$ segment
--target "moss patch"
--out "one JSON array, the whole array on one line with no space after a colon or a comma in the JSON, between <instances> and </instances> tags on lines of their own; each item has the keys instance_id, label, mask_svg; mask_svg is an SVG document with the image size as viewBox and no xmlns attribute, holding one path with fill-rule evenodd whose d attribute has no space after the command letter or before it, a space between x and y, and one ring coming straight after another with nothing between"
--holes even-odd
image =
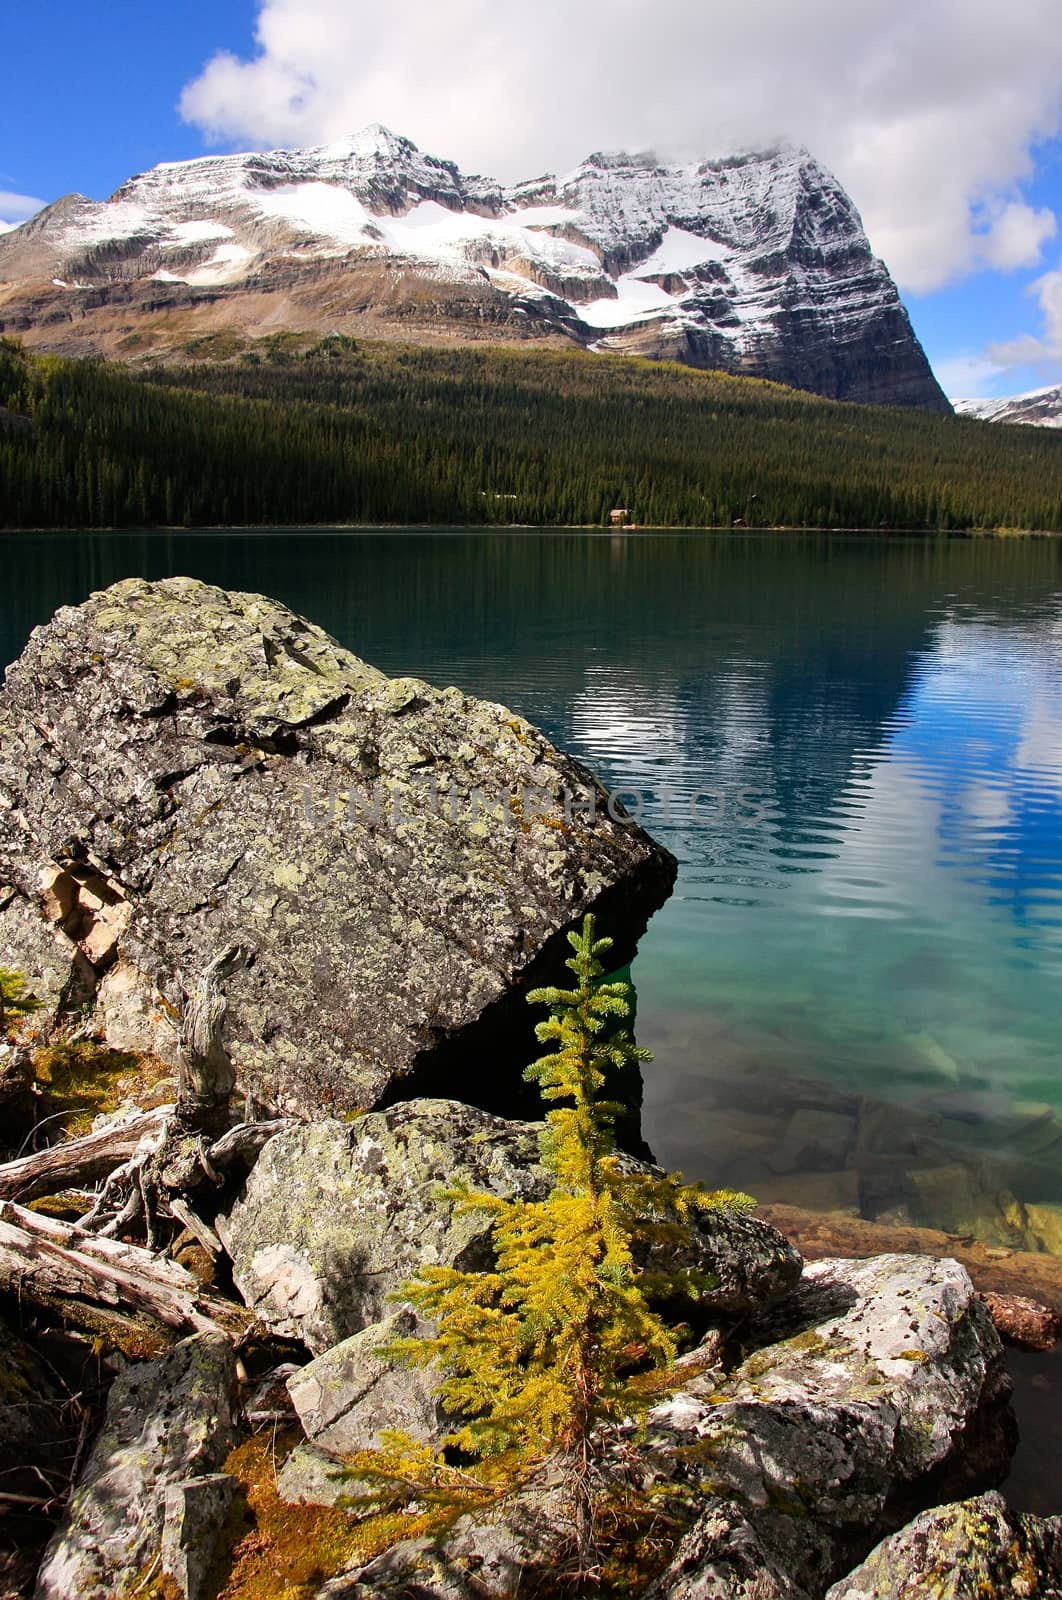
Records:
<instances>
[{"instance_id":1,"label":"moss patch","mask_svg":"<svg viewBox=\"0 0 1062 1600\"><path fill-rule=\"evenodd\" d=\"M94 1117L113 1112L132 1100L144 1110L167 1099L165 1091L171 1087L172 1069L151 1055L114 1051L94 1040L56 1043L36 1051L33 1064L39 1087L43 1090L40 1120L51 1119L52 1135L60 1124L66 1136L77 1137L90 1131Z\"/></svg>"},{"instance_id":2,"label":"moss patch","mask_svg":"<svg viewBox=\"0 0 1062 1600\"><path fill-rule=\"evenodd\" d=\"M260 1433L236 1447L220 1470L232 1474L239 1483L227 1525L228 1570L216 1589L218 1600L312 1600L325 1581L354 1565L367 1562L399 1540L426 1532L425 1518L379 1516L357 1520L351 1513L332 1508L289 1504L279 1497L276 1487L277 1473L299 1437L295 1428L282 1434Z\"/></svg>"}]
</instances>

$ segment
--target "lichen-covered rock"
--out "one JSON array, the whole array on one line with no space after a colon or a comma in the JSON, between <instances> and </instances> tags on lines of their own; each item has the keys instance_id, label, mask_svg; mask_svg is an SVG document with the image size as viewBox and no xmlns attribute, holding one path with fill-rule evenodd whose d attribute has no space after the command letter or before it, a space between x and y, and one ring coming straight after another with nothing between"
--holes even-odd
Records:
<instances>
[{"instance_id":1,"label":"lichen-covered rock","mask_svg":"<svg viewBox=\"0 0 1062 1600\"><path fill-rule=\"evenodd\" d=\"M558 973L569 952L562 933L595 907L616 942L617 965L628 960L648 917L670 892L676 863L621 812L615 820L592 776L512 711L410 678L390 679L341 648L326 633L270 600L176 577L155 583L128 579L36 629L0 693L0 958L42 969L46 996L58 1008L85 986L100 989L99 1017L122 1047L164 1045L166 1008L221 950L238 943L252 958L229 982L229 1042L243 1087L265 1101L308 1115L372 1107L407 1074L462 1074L461 1091L512 1096L520 1080L517 1040L533 1044L522 988Z\"/></svg>"},{"instance_id":2,"label":"lichen-covered rock","mask_svg":"<svg viewBox=\"0 0 1062 1600\"><path fill-rule=\"evenodd\" d=\"M998 1600L1062 1600L1062 1518L1041 1519L1012 1511L999 1493L992 1493L927 1511L877 1546L862 1565L829 1589L827 1600Z\"/></svg>"},{"instance_id":3,"label":"lichen-covered rock","mask_svg":"<svg viewBox=\"0 0 1062 1600\"><path fill-rule=\"evenodd\" d=\"M756 1320L751 1333L759 1346L723 1384L708 1378L691 1383L651 1413L647 1446L662 1461L672 1456L675 1483L695 1484L740 1502L756 1535L779 1570L815 1596L879 1537L931 1497L987 1487L1003 1479L1015 1439L1002 1346L984 1305L958 1263L920 1257L886 1256L860 1261L823 1261L811 1264L792 1296Z\"/></svg>"},{"instance_id":4,"label":"lichen-covered rock","mask_svg":"<svg viewBox=\"0 0 1062 1600\"><path fill-rule=\"evenodd\" d=\"M159 1359L132 1366L115 1381L109 1397L105 1419L67 1510L48 1547L38 1577L35 1600L112 1600L123 1595L160 1555L167 1489L171 1486L215 1471L235 1443L236 1371L232 1345L223 1335L204 1334L185 1339Z\"/></svg>"},{"instance_id":5,"label":"lichen-covered rock","mask_svg":"<svg viewBox=\"0 0 1062 1600\"><path fill-rule=\"evenodd\" d=\"M437 1445L452 1426L436 1395L442 1375L433 1367L412 1367L382 1352L390 1340L416 1336L428 1331L411 1307L403 1307L385 1322L374 1324L317 1357L290 1377L287 1386L307 1439L323 1450L340 1456L376 1446L383 1430L400 1430L422 1443Z\"/></svg>"},{"instance_id":6,"label":"lichen-covered rock","mask_svg":"<svg viewBox=\"0 0 1062 1600\"><path fill-rule=\"evenodd\" d=\"M268 1142L235 1206L216 1224L233 1261L234 1279L247 1304L276 1332L301 1339L319 1354L390 1313L389 1298L423 1265L445 1265L470 1270L490 1264L490 1217L456 1210L446 1191L457 1181L507 1197L544 1198L550 1179L539 1163L539 1125L504 1120L457 1102L425 1099L403 1102L347 1123L332 1119L294 1128ZM726 1313L747 1311L789 1291L800 1276L801 1258L784 1236L755 1218L708 1212L697 1223L696 1262L717 1281L702 1299L703 1308Z\"/></svg>"},{"instance_id":7,"label":"lichen-covered rock","mask_svg":"<svg viewBox=\"0 0 1062 1600\"><path fill-rule=\"evenodd\" d=\"M318 1593L317 1600L366 1600L377 1596L408 1600L510 1600L541 1582L543 1573L562 1564L571 1570L572 1534L570 1509L561 1491L556 1464L548 1461L510 1498L492 1513L461 1516L442 1537L405 1539L370 1562L335 1578Z\"/></svg>"},{"instance_id":8,"label":"lichen-covered rock","mask_svg":"<svg viewBox=\"0 0 1062 1600\"><path fill-rule=\"evenodd\" d=\"M716 1500L683 1539L666 1571L646 1590L644 1600L808 1600L808 1596L768 1554L740 1506L733 1502Z\"/></svg>"},{"instance_id":9,"label":"lichen-covered rock","mask_svg":"<svg viewBox=\"0 0 1062 1600\"><path fill-rule=\"evenodd\" d=\"M226 1474L207 1474L170 1485L165 1489L163 1499L163 1528L161 1544L161 1566L187 1600L203 1600L209 1591L213 1568L220 1556L221 1535L236 1486L236 1479Z\"/></svg>"},{"instance_id":10,"label":"lichen-covered rock","mask_svg":"<svg viewBox=\"0 0 1062 1600\"><path fill-rule=\"evenodd\" d=\"M279 1498L291 1504L304 1504L332 1507L340 1498L349 1497L356 1493L356 1487L345 1473L344 1465L337 1457L306 1442L299 1442L289 1453L277 1476L276 1489Z\"/></svg>"}]
</instances>

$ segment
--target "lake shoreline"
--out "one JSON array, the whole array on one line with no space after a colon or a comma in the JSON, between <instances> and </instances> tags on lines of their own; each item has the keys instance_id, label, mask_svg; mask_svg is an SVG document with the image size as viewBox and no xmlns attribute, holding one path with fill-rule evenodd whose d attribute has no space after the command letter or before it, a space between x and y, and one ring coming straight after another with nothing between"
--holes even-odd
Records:
<instances>
[{"instance_id":1,"label":"lake shoreline","mask_svg":"<svg viewBox=\"0 0 1062 1600\"><path fill-rule=\"evenodd\" d=\"M919 527L876 528L809 526L745 526L678 524L643 524L614 528L596 524L529 523L491 524L423 523L301 523L219 524L127 526L34 526L0 527L0 538L33 534L78 535L153 535L314 534L381 533L404 534L509 534L526 533L538 535L582 533L597 536L724 534L757 537L778 535L859 537L887 540L899 538L946 540L1056 540L1062 538L1062 531L1049 529L998 528L942 529Z\"/></svg>"}]
</instances>

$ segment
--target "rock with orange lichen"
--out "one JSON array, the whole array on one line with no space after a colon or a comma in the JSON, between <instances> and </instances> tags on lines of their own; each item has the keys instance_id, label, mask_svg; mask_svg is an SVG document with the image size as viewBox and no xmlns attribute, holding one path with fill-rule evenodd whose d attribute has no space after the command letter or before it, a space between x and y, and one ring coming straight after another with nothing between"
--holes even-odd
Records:
<instances>
[{"instance_id":1,"label":"rock with orange lichen","mask_svg":"<svg viewBox=\"0 0 1062 1600\"><path fill-rule=\"evenodd\" d=\"M826 1600L1062 1600L1062 1516L1044 1520L1012 1511L999 1493L989 1493L964 1502L950 1504L927 1511L877 1546L862 1565L829 1589Z\"/></svg>"}]
</instances>

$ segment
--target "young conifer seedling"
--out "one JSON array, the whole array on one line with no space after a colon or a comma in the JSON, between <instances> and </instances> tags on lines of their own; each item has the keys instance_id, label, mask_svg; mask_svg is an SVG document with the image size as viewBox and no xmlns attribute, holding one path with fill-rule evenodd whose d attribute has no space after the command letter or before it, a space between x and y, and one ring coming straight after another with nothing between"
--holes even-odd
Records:
<instances>
[{"instance_id":1,"label":"young conifer seedling","mask_svg":"<svg viewBox=\"0 0 1062 1600\"><path fill-rule=\"evenodd\" d=\"M358 1503L392 1510L402 1503L466 1511L511 1493L547 1457L558 1468L573 1527L578 1567L587 1571L596 1549L597 1462L605 1425L640 1419L648 1408L646 1370L665 1367L676 1357L676 1335L649 1301L698 1293L711 1279L691 1266L657 1265L693 1258L691 1219L699 1209L751 1209L749 1197L725 1191L713 1193L631 1162L616 1150L613 1121L622 1108L607 1097L610 1074L651 1058L629 1036L630 985L604 979L603 958L612 940L595 937L594 919L587 915L579 932L569 934L573 987L535 989L527 999L551 1010L535 1031L548 1051L526 1070L548 1104L540 1153L553 1185L544 1200L508 1199L458 1186L450 1192L461 1208L491 1216L495 1264L481 1273L429 1266L399 1293L436 1329L430 1337L398 1339L389 1349L411 1363L434 1366L442 1375L438 1394L455 1425L437 1452L396 1433L385 1435L382 1450L363 1452L350 1462L350 1474L370 1489Z\"/></svg>"}]
</instances>

